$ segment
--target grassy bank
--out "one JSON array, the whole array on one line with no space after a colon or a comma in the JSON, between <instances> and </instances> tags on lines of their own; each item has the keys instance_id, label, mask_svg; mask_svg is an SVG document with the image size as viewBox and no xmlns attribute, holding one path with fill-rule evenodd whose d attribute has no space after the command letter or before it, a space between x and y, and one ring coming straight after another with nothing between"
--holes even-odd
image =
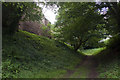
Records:
<instances>
[{"instance_id":1,"label":"grassy bank","mask_svg":"<svg viewBox=\"0 0 120 80\"><path fill-rule=\"evenodd\" d=\"M39 36L36 35L25 31L20 31L16 33L16 34L12 36L8 35L4 35L3 37L3 41L2 68L2 77L5 78L63 78L63 77L67 72L68 74L67 70L72 70L76 71L69 77L73 78L77 77L86 78L88 74L90 71L88 68L83 65L78 68L75 68L76 65L80 64L81 61L83 61L84 56L83 56L79 53L75 52L66 45L62 43L56 41L45 37ZM99 64L97 68L98 73L99 73L98 77L101 78L118 78L118 68L119 70L118 63L118 59L116 59L116 58L110 61L105 61L108 59L104 57L104 54L106 50L106 48L94 48L96 49L92 49L82 50L82 54L90 56L95 55L94 57L98 58L96 60L100 59ZM87 65L85 66L89 66L89 64L85 64ZM99 57L101 56L102 54L102 58ZM84 62L86 63L86 61ZM101 52L102 51L104 52ZM103 59L104 58L106 59Z\"/></svg>"},{"instance_id":2,"label":"grassy bank","mask_svg":"<svg viewBox=\"0 0 120 80\"><path fill-rule=\"evenodd\" d=\"M66 69L71 69L80 62L82 58L79 54L75 52L70 49L65 45L51 39L45 38L47 37L38 36L34 34L27 32L23 31L19 31L14 35L13 36L5 35L3 37L3 55L2 59L3 61L2 65L3 73L2 77L5 78L48 78L61 77L66 73Z\"/></svg>"},{"instance_id":3,"label":"grassy bank","mask_svg":"<svg viewBox=\"0 0 120 80\"><path fill-rule=\"evenodd\" d=\"M97 56L96 54L96 60L98 60L99 64L97 70L99 73L98 78L120 78L119 72L120 68L119 63L120 58L119 60L117 53L118 55L119 51L114 51L114 49L110 49L108 48L98 54Z\"/></svg>"},{"instance_id":4,"label":"grassy bank","mask_svg":"<svg viewBox=\"0 0 120 80\"><path fill-rule=\"evenodd\" d=\"M119 73L119 69L118 62L120 60L117 59L116 59L112 60L112 61L107 63L101 62L98 67L98 70L99 74L98 78L118 78L119 76L118 71Z\"/></svg>"}]
</instances>

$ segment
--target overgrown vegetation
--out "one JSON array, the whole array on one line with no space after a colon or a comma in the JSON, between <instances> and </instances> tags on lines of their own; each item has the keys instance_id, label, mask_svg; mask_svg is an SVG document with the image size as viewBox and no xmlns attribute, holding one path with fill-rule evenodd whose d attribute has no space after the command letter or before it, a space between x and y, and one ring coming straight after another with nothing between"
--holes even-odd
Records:
<instances>
[{"instance_id":1,"label":"overgrown vegetation","mask_svg":"<svg viewBox=\"0 0 120 80\"><path fill-rule=\"evenodd\" d=\"M118 54L119 56L120 50L120 49L118 45L119 45L119 39L120 40L118 36L114 37L111 37L113 38L109 40L108 43L107 48L98 54L96 56L96 60L98 60L99 64L98 68L97 69L99 73L98 79L99 78L119 78L120 77L119 72L120 68L119 63L119 59L120 61ZM118 44L116 44L117 42Z\"/></svg>"},{"instance_id":2,"label":"overgrown vegetation","mask_svg":"<svg viewBox=\"0 0 120 80\"><path fill-rule=\"evenodd\" d=\"M93 73L93 77L98 78L120 78L119 74L120 66L116 63L120 63L119 62L118 56L120 52L120 22L119 24L120 18L120 3L118 2L108 2L110 3L104 2L99 3L97 2L80 2L76 3L72 2L59 3L43 3L44 6L57 6L59 7L56 24L53 25L49 24L46 26L41 27L43 28L44 36L40 36L24 31L18 30L19 22L20 20L24 20L26 21L28 20L37 21L41 20L42 14L43 16L42 11L40 7L36 3L32 2L33 3L26 2L28 3L23 3L18 2L14 3L10 2L11 3L3 3L2 15L3 21L2 19L3 29L3 39L2 41L3 45L2 53L3 51L2 58L2 69L3 69L2 73L2 77L5 78L63 78L65 74L71 74L71 78L80 76L78 77L86 78L91 71L94 70L93 72L97 72L99 73L96 77L95 73ZM51 34L50 39L45 37L46 36L49 34ZM72 74L68 71L70 70L74 70ZM48 34L46 32L47 29L48 31L48 26L50 26L49 29ZM110 40L104 40L108 38ZM81 63L83 65L77 65ZM75 67L78 66L77 68Z\"/></svg>"},{"instance_id":3,"label":"overgrown vegetation","mask_svg":"<svg viewBox=\"0 0 120 80\"><path fill-rule=\"evenodd\" d=\"M42 15L41 12L42 12L40 7L37 6L36 3L32 2L6 2L8 3L4 2L2 4L2 15L3 13L2 18L3 27L2 30L3 30L2 33L5 34L10 34L10 35L15 33L18 29L19 23L20 20L29 21L27 20L37 21L41 20Z\"/></svg>"},{"instance_id":4,"label":"overgrown vegetation","mask_svg":"<svg viewBox=\"0 0 120 80\"><path fill-rule=\"evenodd\" d=\"M119 70L118 61L120 60L117 59L115 59L110 62L106 62L108 63L101 62L101 64L99 64L98 69L99 74L98 78L118 78L119 76L118 71L119 73L120 68Z\"/></svg>"},{"instance_id":5,"label":"overgrown vegetation","mask_svg":"<svg viewBox=\"0 0 120 80\"><path fill-rule=\"evenodd\" d=\"M78 54L77 54L73 51L63 44L48 38L39 36L36 35L28 32L22 31L20 31L15 34L16 35L10 36L7 35L3 36L3 59L2 57L3 65L3 74L3 78L39 78L50 78L59 77L63 76L66 72L66 69L70 69L74 68L74 64L75 65L81 61L82 58L83 57Z\"/></svg>"}]
</instances>

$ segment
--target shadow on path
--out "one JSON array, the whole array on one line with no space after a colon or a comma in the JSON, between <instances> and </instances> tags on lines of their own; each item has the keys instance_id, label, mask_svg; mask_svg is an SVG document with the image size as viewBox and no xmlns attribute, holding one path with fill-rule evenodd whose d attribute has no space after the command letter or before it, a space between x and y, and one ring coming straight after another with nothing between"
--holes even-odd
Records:
<instances>
[{"instance_id":1,"label":"shadow on path","mask_svg":"<svg viewBox=\"0 0 120 80\"><path fill-rule=\"evenodd\" d=\"M64 78L71 78L72 75L75 75L73 74L79 70L77 69L81 70L80 69L82 66L84 68L86 73L84 74L86 74L85 78L97 78L98 74L98 71L97 73L96 69L98 65L98 63L95 59L94 56L87 56L77 65L76 65L74 70L67 70L67 72L64 76ZM83 70L82 70L80 71L79 71L79 75L72 77L73 78L84 78L80 76L83 74Z\"/></svg>"}]
</instances>

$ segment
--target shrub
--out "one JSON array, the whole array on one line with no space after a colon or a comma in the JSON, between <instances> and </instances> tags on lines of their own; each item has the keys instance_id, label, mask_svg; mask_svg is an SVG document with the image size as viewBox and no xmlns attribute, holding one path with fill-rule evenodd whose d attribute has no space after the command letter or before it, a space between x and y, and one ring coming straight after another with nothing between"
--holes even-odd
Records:
<instances>
[{"instance_id":1,"label":"shrub","mask_svg":"<svg viewBox=\"0 0 120 80\"><path fill-rule=\"evenodd\" d=\"M109 40L109 44L108 44L107 48L112 49L116 49L114 48L120 49L120 45L119 47L120 43L120 34L116 35Z\"/></svg>"}]
</instances>

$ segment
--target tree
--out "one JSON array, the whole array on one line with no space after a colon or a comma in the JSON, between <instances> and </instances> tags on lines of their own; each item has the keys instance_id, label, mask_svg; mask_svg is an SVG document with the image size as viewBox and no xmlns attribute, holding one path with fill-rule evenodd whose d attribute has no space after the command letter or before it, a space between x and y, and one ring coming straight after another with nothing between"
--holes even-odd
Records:
<instances>
[{"instance_id":1,"label":"tree","mask_svg":"<svg viewBox=\"0 0 120 80\"><path fill-rule=\"evenodd\" d=\"M60 28L59 30L63 38L62 37L63 41L64 41L70 44L72 45L70 46L73 46L75 51L77 51L80 47L81 46L86 44L84 43L90 39L90 38L94 36L99 36L97 35L95 30L99 29L100 28L96 25L100 24L100 23L103 19L103 17L99 15L97 8L95 7L95 3L80 3L82 2L76 3L71 3L67 2L69 3L63 3L61 4L60 2L60 8L59 13L58 22L56 23L59 28Z\"/></svg>"},{"instance_id":2,"label":"tree","mask_svg":"<svg viewBox=\"0 0 120 80\"><path fill-rule=\"evenodd\" d=\"M15 31L17 31L19 23L19 19L20 21L24 15L23 21L24 20L40 20L42 15L41 14L41 8L36 5L36 3L30 2L22 3L24 2L3 2L2 5L2 19L3 29L3 33L12 34L14 34Z\"/></svg>"},{"instance_id":3,"label":"tree","mask_svg":"<svg viewBox=\"0 0 120 80\"><path fill-rule=\"evenodd\" d=\"M107 13L105 14L103 14L106 26L106 29L109 30L110 33L109 34L113 36L119 33L120 31L120 21L119 23L120 19L120 3L118 2L102 2L101 4L95 5L99 8L98 9L102 10L104 8L108 8Z\"/></svg>"}]
</instances>

